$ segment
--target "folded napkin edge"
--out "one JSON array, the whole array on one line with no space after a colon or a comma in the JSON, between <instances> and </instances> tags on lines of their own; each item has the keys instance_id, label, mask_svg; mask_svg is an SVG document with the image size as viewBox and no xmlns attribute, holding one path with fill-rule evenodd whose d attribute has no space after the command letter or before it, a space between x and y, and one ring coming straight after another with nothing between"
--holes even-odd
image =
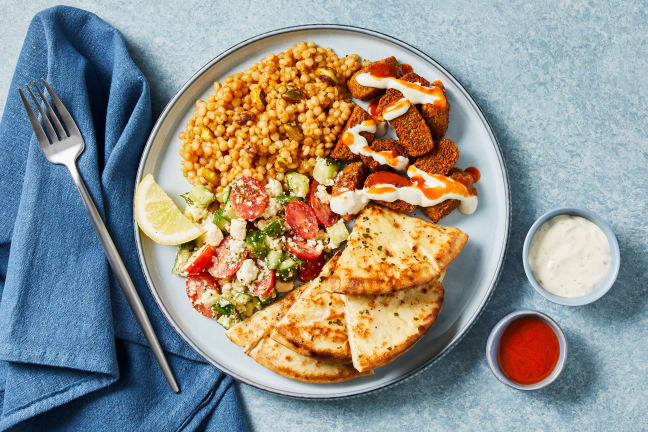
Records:
<instances>
[{"instance_id":1,"label":"folded napkin edge","mask_svg":"<svg viewBox=\"0 0 648 432\"><path fill-rule=\"evenodd\" d=\"M11 362L26 363L70 369L76 369L91 372L105 374L119 379L119 373L116 358L109 356L87 356L86 353L73 353L66 351L27 348L23 346L16 346L11 344L3 343L0 346L0 360Z\"/></svg>"}]
</instances>

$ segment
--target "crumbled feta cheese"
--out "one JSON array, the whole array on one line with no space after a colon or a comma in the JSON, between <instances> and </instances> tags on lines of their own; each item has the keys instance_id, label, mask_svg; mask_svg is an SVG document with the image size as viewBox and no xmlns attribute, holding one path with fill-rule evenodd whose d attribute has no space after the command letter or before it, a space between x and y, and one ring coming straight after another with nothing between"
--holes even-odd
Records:
<instances>
[{"instance_id":1,"label":"crumbled feta cheese","mask_svg":"<svg viewBox=\"0 0 648 432\"><path fill-rule=\"evenodd\" d=\"M227 281L226 281L220 285L221 291L222 294L225 295L230 296L232 289L232 284L229 280Z\"/></svg>"},{"instance_id":2,"label":"crumbled feta cheese","mask_svg":"<svg viewBox=\"0 0 648 432\"><path fill-rule=\"evenodd\" d=\"M237 273L237 279L244 285L248 285L256 280L259 271L254 260L250 259L246 259L242 264L240 268Z\"/></svg>"},{"instance_id":3,"label":"crumbled feta cheese","mask_svg":"<svg viewBox=\"0 0 648 432\"><path fill-rule=\"evenodd\" d=\"M272 197L270 197L268 203L261 216L262 218L266 219L271 218L275 216L282 210L282 206L281 205L277 200L276 198Z\"/></svg>"},{"instance_id":4,"label":"crumbled feta cheese","mask_svg":"<svg viewBox=\"0 0 648 432\"><path fill-rule=\"evenodd\" d=\"M321 184L320 183L317 187L316 192L315 194L320 201L325 204L329 203L331 199L331 195L326 191L326 186Z\"/></svg>"},{"instance_id":5,"label":"crumbled feta cheese","mask_svg":"<svg viewBox=\"0 0 648 432\"><path fill-rule=\"evenodd\" d=\"M242 293L245 291L245 287L237 280L233 280L231 284L231 291L232 295L236 295L237 294Z\"/></svg>"},{"instance_id":6,"label":"crumbled feta cheese","mask_svg":"<svg viewBox=\"0 0 648 432\"><path fill-rule=\"evenodd\" d=\"M203 222L202 226L205 230L205 242L210 245L217 246L221 243L223 239L223 235L219 227L214 224L210 217Z\"/></svg>"},{"instance_id":7,"label":"crumbled feta cheese","mask_svg":"<svg viewBox=\"0 0 648 432\"><path fill-rule=\"evenodd\" d=\"M242 240L235 240L237 239L230 241L228 245L229 247L231 256L235 259L238 260L240 256L244 253L247 247L244 241Z\"/></svg>"},{"instance_id":8,"label":"crumbled feta cheese","mask_svg":"<svg viewBox=\"0 0 648 432\"><path fill-rule=\"evenodd\" d=\"M217 320L218 323L222 325L225 329L229 329L231 326L237 322L237 318L233 315L221 315Z\"/></svg>"},{"instance_id":9,"label":"crumbled feta cheese","mask_svg":"<svg viewBox=\"0 0 648 432\"><path fill-rule=\"evenodd\" d=\"M230 304L231 304L229 300L224 297L221 297L218 302L218 303L221 307L225 307Z\"/></svg>"},{"instance_id":10,"label":"crumbled feta cheese","mask_svg":"<svg viewBox=\"0 0 648 432\"><path fill-rule=\"evenodd\" d=\"M283 293L288 292L292 290L294 286L294 282L283 282L277 279L275 283L275 288L277 292Z\"/></svg>"},{"instance_id":11,"label":"crumbled feta cheese","mask_svg":"<svg viewBox=\"0 0 648 432\"><path fill-rule=\"evenodd\" d=\"M245 240L246 235L247 221L240 219L232 219L230 226L230 235L236 240Z\"/></svg>"},{"instance_id":12,"label":"crumbled feta cheese","mask_svg":"<svg viewBox=\"0 0 648 432\"><path fill-rule=\"evenodd\" d=\"M273 250L280 251L283 249L282 241L280 237L267 237L269 248Z\"/></svg>"},{"instance_id":13,"label":"crumbled feta cheese","mask_svg":"<svg viewBox=\"0 0 648 432\"><path fill-rule=\"evenodd\" d=\"M315 250L319 251L323 250L323 242L320 240L314 239L310 239L305 243L309 246L307 247L315 248Z\"/></svg>"},{"instance_id":14,"label":"crumbled feta cheese","mask_svg":"<svg viewBox=\"0 0 648 432\"><path fill-rule=\"evenodd\" d=\"M217 291L212 289L207 289L202 295L200 300L205 307L210 308L217 303L220 299L220 297Z\"/></svg>"},{"instance_id":15,"label":"crumbled feta cheese","mask_svg":"<svg viewBox=\"0 0 648 432\"><path fill-rule=\"evenodd\" d=\"M186 207L185 211L185 215L189 216L194 222L198 222L204 218L208 215L208 211L204 208L199 206L191 206L191 205Z\"/></svg>"},{"instance_id":16,"label":"crumbled feta cheese","mask_svg":"<svg viewBox=\"0 0 648 432\"><path fill-rule=\"evenodd\" d=\"M283 190L282 186L280 182L274 179L269 179L268 182L265 187L270 197L275 197L281 194L282 194Z\"/></svg>"}]
</instances>

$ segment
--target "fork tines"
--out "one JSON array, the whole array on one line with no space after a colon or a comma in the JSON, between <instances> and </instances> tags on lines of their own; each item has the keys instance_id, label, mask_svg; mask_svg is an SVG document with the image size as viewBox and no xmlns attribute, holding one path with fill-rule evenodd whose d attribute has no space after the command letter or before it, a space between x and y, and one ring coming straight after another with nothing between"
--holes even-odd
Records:
<instances>
[{"instance_id":1,"label":"fork tines","mask_svg":"<svg viewBox=\"0 0 648 432\"><path fill-rule=\"evenodd\" d=\"M51 98L56 110L56 112L34 79L32 83L45 106L47 112L42 108L41 104L29 84L25 85L33 100L41 116L42 120L45 125L44 130L22 89L18 89L33 129L44 151L46 151L48 144L54 144L74 135L81 135L72 117L56 94L45 80L41 78L42 82Z\"/></svg>"}]
</instances>

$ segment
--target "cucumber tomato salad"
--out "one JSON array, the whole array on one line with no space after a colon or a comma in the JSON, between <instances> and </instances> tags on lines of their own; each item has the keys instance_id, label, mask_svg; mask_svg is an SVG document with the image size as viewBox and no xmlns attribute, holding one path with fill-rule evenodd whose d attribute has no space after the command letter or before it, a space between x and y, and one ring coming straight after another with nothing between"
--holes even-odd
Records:
<instances>
[{"instance_id":1,"label":"cucumber tomato salad","mask_svg":"<svg viewBox=\"0 0 648 432\"><path fill-rule=\"evenodd\" d=\"M203 227L205 233L194 241L180 245L172 272L186 278L186 291L193 307L204 316L215 319L226 329L276 300L278 294L292 290L296 281L306 282L316 277L332 252L346 240L349 233L343 221L329 209L327 188L331 185L340 167L329 158L318 158L312 179L295 172L285 174L285 185L272 178L265 184L251 177L243 177L230 184L219 199L204 186L197 186L182 196L186 203L185 215Z\"/></svg>"}]
</instances>

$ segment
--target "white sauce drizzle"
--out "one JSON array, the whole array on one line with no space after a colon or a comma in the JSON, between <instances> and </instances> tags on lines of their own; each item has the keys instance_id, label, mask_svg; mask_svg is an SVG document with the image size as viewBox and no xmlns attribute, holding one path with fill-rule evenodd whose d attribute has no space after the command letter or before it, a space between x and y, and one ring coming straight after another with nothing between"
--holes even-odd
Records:
<instances>
[{"instance_id":1,"label":"white sauce drizzle","mask_svg":"<svg viewBox=\"0 0 648 432\"><path fill-rule=\"evenodd\" d=\"M430 94L416 88L412 88L405 84L401 81L393 77L375 77L370 73L366 72L356 76L356 81L362 86L385 89L394 89L400 91L406 99L410 101L413 104L432 104L442 99L441 97ZM409 85L413 85L426 90L428 87L423 86L419 83L408 83Z\"/></svg>"},{"instance_id":2,"label":"white sauce drizzle","mask_svg":"<svg viewBox=\"0 0 648 432\"><path fill-rule=\"evenodd\" d=\"M479 202L477 196L470 195L467 189L462 185L466 192L466 195L449 192L443 194L436 199L429 199L417 186L409 186L397 187L392 184L378 184L358 190L347 191L339 195L332 197L329 204L331 209L334 213L342 215L349 214L357 214L368 204L369 200L376 200L388 202L393 202L400 199L410 204L426 207L433 206L449 199L456 199L461 201L459 209L463 214L473 214ZM446 184L433 176L411 165L406 172L410 178L417 177L423 178L425 188L447 188ZM387 188L391 191L378 193L370 193L377 188Z\"/></svg>"},{"instance_id":3,"label":"white sauce drizzle","mask_svg":"<svg viewBox=\"0 0 648 432\"><path fill-rule=\"evenodd\" d=\"M376 128L375 137L378 138L384 136L387 132L387 122L385 121L379 121Z\"/></svg>"},{"instance_id":4,"label":"white sauce drizzle","mask_svg":"<svg viewBox=\"0 0 648 432\"><path fill-rule=\"evenodd\" d=\"M371 150L367 141L360 133L363 132L375 133L377 128L376 122L372 120L366 120L351 128L344 132L344 134L351 134L353 137L353 143L347 147L352 153L369 157L375 160L382 165L387 165L398 171L404 171L407 167L409 163L408 158L401 156L396 156L396 162L389 161L385 156L375 151ZM343 135L343 143L345 139Z\"/></svg>"},{"instance_id":5,"label":"white sauce drizzle","mask_svg":"<svg viewBox=\"0 0 648 432\"><path fill-rule=\"evenodd\" d=\"M381 114L384 120L390 121L394 119L399 117L407 112L411 106L411 102L405 98L402 98L397 101L389 105L384 108Z\"/></svg>"},{"instance_id":6,"label":"white sauce drizzle","mask_svg":"<svg viewBox=\"0 0 648 432\"><path fill-rule=\"evenodd\" d=\"M586 219L578 216L561 215L553 218L541 226L533 237L529 251L529 264L537 281L548 291L558 296L570 298L584 296L593 290L605 277L609 271L611 256L609 244L605 235L597 225Z\"/></svg>"}]
</instances>

